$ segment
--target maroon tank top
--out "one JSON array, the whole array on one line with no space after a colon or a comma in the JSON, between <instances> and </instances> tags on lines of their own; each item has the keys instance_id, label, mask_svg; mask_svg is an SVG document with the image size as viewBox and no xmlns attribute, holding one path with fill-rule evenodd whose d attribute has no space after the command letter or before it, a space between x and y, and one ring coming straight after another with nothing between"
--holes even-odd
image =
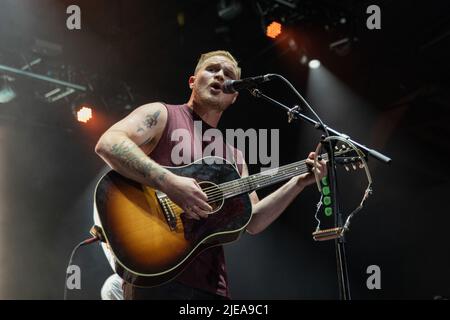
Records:
<instances>
[{"instance_id":1,"label":"maroon tank top","mask_svg":"<svg viewBox=\"0 0 450 320\"><path fill-rule=\"evenodd\" d=\"M177 166L190 163L202 157L203 150L212 142L216 145L221 142L223 152L221 156L237 166L239 173L242 174L242 153L229 145L225 145L223 141L203 141L202 137L205 131L212 127L202 120L187 104L181 105L173 105L165 104L168 114L166 125L160 140L150 155L153 160L164 166ZM184 270L176 279L178 281L189 286L223 296L230 297L225 262L224 250L222 246L216 246L208 249L199 254ZM185 143L190 143L191 147L191 156L183 155L183 163L174 163L172 160L172 151L180 142ZM182 141L179 135L175 133L174 137L175 141L172 141L172 133L178 129L185 129L190 135L190 141ZM194 120L197 125L194 127ZM201 126L201 133L199 130Z\"/></svg>"}]
</instances>

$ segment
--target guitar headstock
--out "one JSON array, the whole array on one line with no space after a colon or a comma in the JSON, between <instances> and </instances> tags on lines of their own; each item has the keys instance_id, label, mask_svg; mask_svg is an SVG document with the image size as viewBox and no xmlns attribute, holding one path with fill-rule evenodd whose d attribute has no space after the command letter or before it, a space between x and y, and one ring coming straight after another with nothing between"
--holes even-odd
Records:
<instances>
[{"instance_id":1,"label":"guitar headstock","mask_svg":"<svg viewBox=\"0 0 450 320\"><path fill-rule=\"evenodd\" d=\"M352 169L355 171L359 169L364 169L364 163L360 155L354 150L345 144L341 144L340 146L335 145L335 153L334 151L335 159L335 163L343 165L347 172ZM364 160L368 160L365 157Z\"/></svg>"}]
</instances>

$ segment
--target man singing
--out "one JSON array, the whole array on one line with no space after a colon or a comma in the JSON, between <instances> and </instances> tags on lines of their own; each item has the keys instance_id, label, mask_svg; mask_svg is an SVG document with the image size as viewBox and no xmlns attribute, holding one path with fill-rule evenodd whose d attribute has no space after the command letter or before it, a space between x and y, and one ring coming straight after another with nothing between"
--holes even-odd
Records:
<instances>
[{"instance_id":1,"label":"man singing","mask_svg":"<svg viewBox=\"0 0 450 320\"><path fill-rule=\"evenodd\" d=\"M193 75L189 77L189 86L192 91L187 103L180 105L174 105L158 102L150 103L139 107L106 131L98 141L95 151L111 168L126 177L163 192L184 211L189 219L207 219L209 213L212 209L205 194L199 186L195 179L179 176L161 166L176 166L171 156L177 141L172 141L171 134L175 129L184 129L191 133L192 140L196 137L201 140L202 135L194 134L194 121L201 121L202 129L216 128L223 112L236 101L238 93L227 94L222 91L222 86L225 80L235 80L240 78L241 71L235 58L228 51L213 51L201 55ZM125 282L123 285L124 299L230 299L223 247L217 245L202 252L172 281L161 286L148 288L137 287ZM292 178L277 190L260 201L255 191L250 194L252 205L252 217L246 228L247 232L253 235L262 231L276 219L305 187L315 182L314 174L310 172ZM222 141L224 149L232 148L230 163L235 163L242 177L248 176L248 169L241 152ZM326 174L326 165L323 159L315 169L320 179ZM207 146L208 142L200 141L191 141L192 145L199 143L202 149ZM315 153L310 153L307 162L312 166ZM194 161L194 154L189 161Z\"/></svg>"}]
</instances>

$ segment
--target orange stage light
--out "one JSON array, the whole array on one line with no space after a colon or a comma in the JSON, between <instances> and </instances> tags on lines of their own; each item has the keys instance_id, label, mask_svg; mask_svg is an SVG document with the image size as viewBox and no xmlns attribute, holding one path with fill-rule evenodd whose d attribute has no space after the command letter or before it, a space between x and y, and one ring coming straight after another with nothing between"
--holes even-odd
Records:
<instances>
[{"instance_id":1,"label":"orange stage light","mask_svg":"<svg viewBox=\"0 0 450 320\"><path fill-rule=\"evenodd\" d=\"M268 24L266 31L266 35L271 38L274 39L281 34L282 30L282 25L279 23L275 21L273 21L269 26Z\"/></svg>"}]
</instances>

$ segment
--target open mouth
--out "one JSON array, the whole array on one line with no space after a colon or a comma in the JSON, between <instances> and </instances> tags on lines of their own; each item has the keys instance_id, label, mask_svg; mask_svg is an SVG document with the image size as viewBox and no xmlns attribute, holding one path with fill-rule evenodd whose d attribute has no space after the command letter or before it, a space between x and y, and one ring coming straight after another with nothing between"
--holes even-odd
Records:
<instances>
[{"instance_id":1,"label":"open mouth","mask_svg":"<svg viewBox=\"0 0 450 320\"><path fill-rule=\"evenodd\" d=\"M220 83L214 83L210 85L210 87L217 91L221 91L222 89L222 87Z\"/></svg>"}]
</instances>

